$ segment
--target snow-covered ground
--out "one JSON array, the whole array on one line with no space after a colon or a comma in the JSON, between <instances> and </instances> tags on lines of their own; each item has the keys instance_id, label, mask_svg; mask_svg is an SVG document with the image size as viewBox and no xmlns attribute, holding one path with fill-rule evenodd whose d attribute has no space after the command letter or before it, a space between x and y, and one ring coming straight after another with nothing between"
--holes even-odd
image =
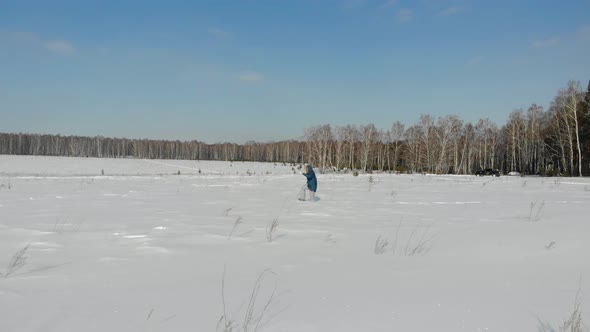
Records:
<instances>
[{"instance_id":1,"label":"snow-covered ground","mask_svg":"<svg viewBox=\"0 0 590 332\"><path fill-rule=\"evenodd\" d=\"M215 331L224 312L220 325L233 323L237 332L247 323L250 331L265 331L321 332L334 331L538 331L539 320L557 327L572 311L578 290L584 317L588 323L590 302L583 299L590 287L590 179L569 178L444 176L373 174L369 175L334 174L318 175L317 202L302 202L295 200L305 178L288 165L266 163L0 156L0 273L9 275L0 279L0 331ZM12 256L25 247L26 264L11 273ZM275 219L279 222L270 242L266 231Z\"/></svg>"}]
</instances>

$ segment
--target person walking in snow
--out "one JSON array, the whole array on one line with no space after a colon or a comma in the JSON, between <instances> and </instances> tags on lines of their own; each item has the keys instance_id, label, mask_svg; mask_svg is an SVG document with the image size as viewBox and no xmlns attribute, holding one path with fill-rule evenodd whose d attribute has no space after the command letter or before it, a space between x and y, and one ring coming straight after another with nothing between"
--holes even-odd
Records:
<instances>
[{"instance_id":1,"label":"person walking in snow","mask_svg":"<svg viewBox=\"0 0 590 332\"><path fill-rule=\"evenodd\" d=\"M306 195L306 191L309 191L310 201L314 201L315 199L315 194L317 190L317 179L314 171L311 165L306 165L304 169L303 175L306 176L307 182L306 186L304 185L300 194L299 200L306 200Z\"/></svg>"}]
</instances>

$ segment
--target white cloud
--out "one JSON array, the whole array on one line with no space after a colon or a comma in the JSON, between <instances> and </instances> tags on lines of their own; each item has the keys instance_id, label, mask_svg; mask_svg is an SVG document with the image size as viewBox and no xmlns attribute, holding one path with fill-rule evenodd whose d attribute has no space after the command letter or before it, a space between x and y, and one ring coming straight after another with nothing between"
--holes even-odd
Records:
<instances>
[{"instance_id":1,"label":"white cloud","mask_svg":"<svg viewBox=\"0 0 590 332\"><path fill-rule=\"evenodd\" d=\"M250 81L248 82L262 81L264 78L265 77L261 74L255 71L244 71L240 73L239 78L242 81Z\"/></svg>"},{"instance_id":2,"label":"white cloud","mask_svg":"<svg viewBox=\"0 0 590 332\"><path fill-rule=\"evenodd\" d=\"M438 13L438 16L452 16L458 14L460 11L461 13L461 8L457 7L450 7L448 8L443 10Z\"/></svg>"},{"instance_id":3,"label":"white cloud","mask_svg":"<svg viewBox=\"0 0 590 332\"><path fill-rule=\"evenodd\" d=\"M6 33L11 36L15 39L23 41L27 41L38 42L39 38L34 34L30 32L24 31L14 31Z\"/></svg>"},{"instance_id":4,"label":"white cloud","mask_svg":"<svg viewBox=\"0 0 590 332\"><path fill-rule=\"evenodd\" d=\"M345 0L342 5L342 8L347 10L356 9L360 7L366 6L368 0Z\"/></svg>"},{"instance_id":5,"label":"white cloud","mask_svg":"<svg viewBox=\"0 0 590 332\"><path fill-rule=\"evenodd\" d=\"M0 31L0 37L7 36L8 38L18 42L25 43L44 49L57 54L64 55L72 55L76 53L76 49L73 44L66 41L60 40L47 40L36 34L28 31Z\"/></svg>"},{"instance_id":6,"label":"white cloud","mask_svg":"<svg viewBox=\"0 0 590 332\"><path fill-rule=\"evenodd\" d=\"M230 36L230 33L222 29L213 27L211 27L207 29L208 33L216 37L221 38L226 38Z\"/></svg>"},{"instance_id":7,"label":"white cloud","mask_svg":"<svg viewBox=\"0 0 590 332\"><path fill-rule=\"evenodd\" d=\"M396 12L396 20L400 23L406 23L412 20L414 16L414 12L412 10L408 9L403 9Z\"/></svg>"},{"instance_id":8,"label":"white cloud","mask_svg":"<svg viewBox=\"0 0 590 332\"><path fill-rule=\"evenodd\" d=\"M538 49L547 48L555 46L560 42L559 38L555 37L536 41L530 46L533 48Z\"/></svg>"},{"instance_id":9,"label":"white cloud","mask_svg":"<svg viewBox=\"0 0 590 332\"><path fill-rule=\"evenodd\" d=\"M386 1L386 2L382 4L381 8L388 8L396 5L398 1L399 0L390 0Z\"/></svg>"},{"instance_id":10,"label":"white cloud","mask_svg":"<svg viewBox=\"0 0 590 332\"><path fill-rule=\"evenodd\" d=\"M476 66L482 64L486 57L480 56L478 57L473 58L468 61L467 61L466 65L470 67Z\"/></svg>"},{"instance_id":11,"label":"white cloud","mask_svg":"<svg viewBox=\"0 0 590 332\"><path fill-rule=\"evenodd\" d=\"M529 65L532 63L530 59L528 58L513 58L510 63L513 65L522 66Z\"/></svg>"},{"instance_id":12,"label":"white cloud","mask_svg":"<svg viewBox=\"0 0 590 332\"><path fill-rule=\"evenodd\" d=\"M590 39L590 25L586 26L584 26L580 27L577 31L578 37L584 39Z\"/></svg>"},{"instance_id":13,"label":"white cloud","mask_svg":"<svg viewBox=\"0 0 590 332\"><path fill-rule=\"evenodd\" d=\"M71 44L67 42L58 40L54 40L56 41L49 41L44 43L46 48L51 51L58 54L65 55L72 55L76 53L76 51L75 47Z\"/></svg>"}]
</instances>

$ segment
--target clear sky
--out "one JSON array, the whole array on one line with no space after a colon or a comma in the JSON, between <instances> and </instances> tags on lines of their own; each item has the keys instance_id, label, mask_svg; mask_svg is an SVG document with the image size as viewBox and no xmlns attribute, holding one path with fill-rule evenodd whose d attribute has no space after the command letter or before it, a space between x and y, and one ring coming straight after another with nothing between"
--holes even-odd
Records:
<instances>
[{"instance_id":1,"label":"clear sky","mask_svg":"<svg viewBox=\"0 0 590 332\"><path fill-rule=\"evenodd\" d=\"M495 0L227 0L203 1L0 0L0 132L25 132L187 140L195 139L211 143L280 140L300 137L307 126L321 124L373 124L385 130L396 120L413 125L421 114L455 114L470 122L486 116L502 126L512 110L536 103L547 107L557 91L573 78L586 87L590 76L590 0Z\"/></svg>"}]
</instances>

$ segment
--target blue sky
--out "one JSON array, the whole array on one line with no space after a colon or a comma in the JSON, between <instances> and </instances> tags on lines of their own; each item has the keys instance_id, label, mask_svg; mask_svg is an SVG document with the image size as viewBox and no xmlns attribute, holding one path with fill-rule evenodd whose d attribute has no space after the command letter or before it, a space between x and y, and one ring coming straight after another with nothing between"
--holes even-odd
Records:
<instances>
[{"instance_id":1,"label":"blue sky","mask_svg":"<svg viewBox=\"0 0 590 332\"><path fill-rule=\"evenodd\" d=\"M590 1L524 0L520 1L446 0L338 0L128 1L91 0L13 1L0 0L0 132L25 132L188 140L195 139L211 143L280 140L300 137L307 126L328 123L333 125L374 123L378 128L388 129L395 120L411 125L423 114L439 115L456 114L468 122L487 116L501 126L511 111L535 103L546 106L568 80L579 80L585 88L590 77Z\"/></svg>"}]
</instances>

